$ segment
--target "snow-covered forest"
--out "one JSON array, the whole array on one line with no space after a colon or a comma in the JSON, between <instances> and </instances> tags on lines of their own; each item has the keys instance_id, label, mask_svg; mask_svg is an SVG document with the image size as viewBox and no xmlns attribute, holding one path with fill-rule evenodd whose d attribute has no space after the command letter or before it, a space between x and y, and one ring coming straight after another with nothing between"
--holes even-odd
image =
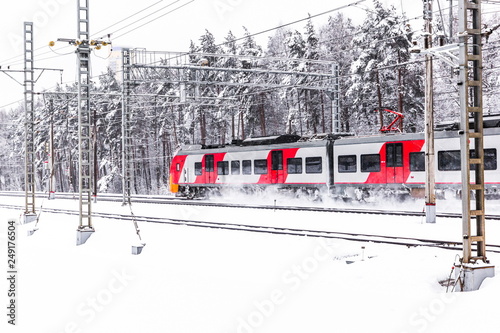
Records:
<instances>
[{"instance_id":1,"label":"snow-covered forest","mask_svg":"<svg viewBox=\"0 0 500 333\"><path fill-rule=\"evenodd\" d=\"M187 144L225 144L237 139L286 133L308 135L332 131L332 91L303 89L290 82L283 82L281 87L264 89L251 86L251 80L243 70L248 66L265 70L330 73L332 68L325 68L318 60L337 62L339 78L340 131L356 134L376 134L381 126L390 122L390 116L382 116L373 110L383 106L404 114L402 132L418 132L424 130L424 57L410 53L414 43L422 44L421 26L415 26L404 16L374 0L375 10L367 12L365 20L359 25L341 14L330 16L326 25L316 26L311 18L298 30L287 27L276 29L265 45L259 45L254 35L243 26L240 37L229 31L226 36L215 36L208 30L197 40L186 43L191 64L199 64L203 54L226 55L205 60L222 68L242 69L230 73L233 84L221 89L201 90L201 97L213 100L229 100L231 103L166 103L166 96L179 95L181 83L163 83L158 81L158 71L150 71L150 82L135 89L134 93L143 96L135 98L131 106L134 125L131 129L133 145L134 192L148 194L162 194L167 191L169 178L168 169L171 158L177 147ZM48 172L44 169L51 124L53 122L56 192L77 192L78 131L76 83L57 87L56 94L44 93L36 99L35 143L38 167L37 190L44 191ZM121 192L121 88L120 74L109 70L95 77L91 109L95 120L94 138L98 165L98 192ZM0 111L0 190L22 190L24 186L24 105L13 109ZM434 67L435 105L436 122L455 121L459 118L457 75L449 65L436 59ZM491 30L483 41L484 114L494 114L500 110L499 85L500 43L499 30ZM434 25L435 41L457 42L448 38L448 16L435 16ZM483 16L484 30L496 27L499 19L495 13ZM211 84L228 78L211 71L203 80ZM249 56L249 65L227 55ZM286 58L292 61L266 61L271 58L280 59Z\"/></svg>"}]
</instances>

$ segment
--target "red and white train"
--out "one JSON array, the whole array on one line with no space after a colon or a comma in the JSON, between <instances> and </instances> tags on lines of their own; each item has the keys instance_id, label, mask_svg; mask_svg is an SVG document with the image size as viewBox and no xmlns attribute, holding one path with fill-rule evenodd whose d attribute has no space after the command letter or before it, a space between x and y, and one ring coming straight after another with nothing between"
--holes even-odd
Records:
<instances>
[{"instance_id":1,"label":"red and white train","mask_svg":"<svg viewBox=\"0 0 500 333\"><path fill-rule=\"evenodd\" d=\"M188 146L177 151L172 161L170 173L170 189L179 196L194 197L203 196L209 191L216 191L226 187L240 187L246 189L270 187L287 190L302 190L327 193L335 197L362 200L376 193L380 193L385 195L423 197L425 182L425 152L424 137L422 133L388 134L362 137L327 135L305 139L294 135L287 135L249 139L228 145L214 147ZM436 189L440 194L448 190L458 192L461 187L460 134L455 130L449 131L444 130L435 132ZM484 158L487 198L498 198L500 194L500 171L498 167L497 153L500 149L500 127L484 128Z\"/></svg>"}]
</instances>

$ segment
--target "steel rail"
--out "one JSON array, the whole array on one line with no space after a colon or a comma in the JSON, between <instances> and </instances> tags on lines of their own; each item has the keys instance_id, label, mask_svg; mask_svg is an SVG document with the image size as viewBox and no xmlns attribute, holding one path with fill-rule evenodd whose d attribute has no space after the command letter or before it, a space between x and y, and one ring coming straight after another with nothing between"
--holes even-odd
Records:
<instances>
[{"instance_id":1,"label":"steel rail","mask_svg":"<svg viewBox=\"0 0 500 333\"><path fill-rule=\"evenodd\" d=\"M349 208L321 207L301 206L303 207L291 206L267 205L257 205L237 203L228 203L212 202L201 200L191 200L183 198L164 197L143 195L136 195L132 197L132 203L158 204L179 205L208 207L231 208L242 208L271 210L294 211L324 212L329 213L349 213L356 214L379 215L408 216L424 217L426 212L420 211L412 211L390 210L367 208ZM101 194L97 199L103 201L120 202L122 198L120 194ZM461 213L440 212L442 213L436 213L436 217L449 218L463 218ZM57 199L76 200L76 194L68 193L57 193ZM24 193L18 192L0 192L0 196L24 196ZM500 220L500 215L496 214L485 214L486 220ZM41 197L46 196L43 192L36 195Z\"/></svg>"},{"instance_id":2,"label":"steel rail","mask_svg":"<svg viewBox=\"0 0 500 333\"><path fill-rule=\"evenodd\" d=\"M163 218L159 217L134 216L119 214L95 212L94 210L93 217L98 218L130 221L134 219L138 222L166 224L171 225L197 227L224 230L253 232L269 234L295 236L337 239L360 242L367 242L391 245L396 245L410 247L432 247L458 251L462 250L461 241L455 241L419 238L369 234L350 232L345 232L314 230L291 228L285 227L254 225L235 223L218 222L180 219ZM65 209L43 208L40 212L57 214L78 215L78 211ZM492 244L487 244L488 252L500 253L500 245ZM0 204L0 208L11 209L22 209L23 206Z\"/></svg>"}]
</instances>

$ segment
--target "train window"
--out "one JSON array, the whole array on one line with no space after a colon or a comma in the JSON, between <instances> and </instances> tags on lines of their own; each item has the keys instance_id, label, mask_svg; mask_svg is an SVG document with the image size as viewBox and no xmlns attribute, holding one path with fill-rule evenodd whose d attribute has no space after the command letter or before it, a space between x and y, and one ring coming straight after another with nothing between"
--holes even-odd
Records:
<instances>
[{"instance_id":1,"label":"train window","mask_svg":"<svg viewBox=\"0 0 500 333\"><path fill-rule=\"evenodd\" d=\"M487 170L497 170L497 150L493 148L491 149L484 149L484 169Z\"/></svg>"},{"instance_id":2,"label":"train window","mask_svg":"<svg viewBox=\"0 0 500 333\"><path fill-rule=\"evenodd\" d=\"M306 173L322 173L322 158L320 157L307 157L305 160L305 165Z\"/></svg>"},{"instance_id":3,"label":"train window","mask_svg":"<svg viewBox=\"0 0 500 333\"><path fill-rule=\"evenodd\" d=\"M208 172L213 172L214 170L214 155L206 155L205 158L205 171Z\"/></svg>"},{"instance_id":4,"label":"train window","mask_svg":"<svg viewBox=\"0 0 500 333\"><path fill-rule=\"evenodd\" d=\"M425 153L423 152L413 152L409 154L410 162L410 171L425 171Z\"/></svg>"},{"instance_id":5,"label":"train window","mask_svg":"<svg viewBox=\"0 0 500 333\"><path fill-rule=\"evenodd\" d=\"M195 162L194 165L195 175L198 176L202 175L202 163L200 162Z\"/></svg>"},{"instance_id":6,"label":"train window","mask_svg":"<svg viewBox=\"0 0 500 333\"><path fill-rule=\"evenodd\" d=\"M461 158L459 149L452 151L438 151L438 169L441 171L452 171L461 170ZM491 148L489 149L484 149L484 170L497 170L497 153L495 148ZM469 154L470 158L476 158L475 150L470 150ZM470 167L471 170L475 170L475 166L473 163Z\"/></svg>"},{"instance_id":7,"label":"train window","mask_svg":"<svg viewBox=\"0 0 500 333\"><path fill-rule=\"evenodd\" d=\"M229 162L227 161L221 161L217 162L217 174L220 175L228 175L229 173Z\"/></svg>"},{"instance_id":8,"label":"train window","mask_svg":"<svg viewBox=\"0 0 500 333\"><path fill-rule=\"evenodd\" d=\"M301 174L302 172L302 158L288 158L287 161L287 170L288 174Z\"/></svg>"},{"instance_id":9,"label":"train window","mask_svg":"<svg viewBox=\"0 0 500 333\"><path fill-rule=\"evenodd\" d=\"M484 149L484 170L496 170L497 168L497 164L496 149L490 149ZM471 150L470 153L470 157L473 158L475 157L475 150ZM475 170L475 165L471 165L471 170Z\"/></svg>"},{"instance_id":10,"label":"train window","mask_svg":"<svg viewBox=\"0 0 500 333\"><path fill-rule=\"evenodd\" d=\"M252 174L251 169L252 171L252 164L251 160L243 160L242 163L242 174L245 175L250 175Z\"/></svg>"},{"instance_id":11,"label":"train window","mask_svg":"<svg viewBox=\"0 0 500 333\"><path fill-rule=\"evenodd\" d=\"M283 151L279 150L280 151L272 151L272 170L283 170Z\"/></svg>"},{"instance_id":12,"label":"train window","mask_svg":"<svg viewBox=\"0 0 500 333\"><path fill-rule=\"evenodd\" d=\"M460 152L459 150L455 150L453 151L438 151L438 170L443 171L452 171L461 170L461 163Z\"/></svg>"},{"instance_id":13,"label":"train window","mask_svg":"<svg viewBox=\"0 0 500 333\"><path fill-rule=\"evenodd\" d=\"M386 166L389 167L402 167L403 165L403 147L402 143L390 143L386 144Z\"/></svg>"},{"instance_id":14,"label":"train window","mask_svg":"<svg viewBox=\"0 0 500 333\"><path fill-rule=\"evenodd\" d=\"M356 172L357 168L357 159L356 155L345 155L343 156L338 156L338 172L341 173L351 173Z\"/></svg>"},{"instance_id":15,"label":"train window","mask_svg":"<svg viewBox=\"0 0 500 333\"><path fill-rule=\"evenodd\" d=\"M366 155L362 155L360 156L361 164L361 172L379 172L380 170L380 155L378 154L368 154Z\"/></svg>"},{"instance_id":16,"label":"train window","mask_svg":"<svg viewBox=\"0 0 500 333\"><path fill-rule=\"evenodd\" d=\"M268 171L267 170L268 168L266 159L261 159L259 160L254 160L254 173L257 174L267 174Z\"/></svg>"},{"instance_id":17,"label":"train window","mask_svg":"<svg viewBox=\"0 0 500 333\"><path fill-rule=\"evenodd\" d=\"M234 175L239 175L240 173L240 161L231 161L231 174Z\"/></svg>"}]
</instances>

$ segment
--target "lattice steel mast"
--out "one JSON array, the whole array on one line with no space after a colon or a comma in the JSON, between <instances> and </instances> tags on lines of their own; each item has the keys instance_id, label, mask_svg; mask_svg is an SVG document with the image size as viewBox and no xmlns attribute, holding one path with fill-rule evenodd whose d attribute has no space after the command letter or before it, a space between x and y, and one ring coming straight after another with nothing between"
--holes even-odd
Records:
<instances>
[{"instance_id":1,"label":"lattice steel mast","mask_svg":"<svg viewBox=\"0 0 500 333\"><path fill-rule=\"evenodd\" d=\"M24 222L31 222L36 218L35 203L35 193L36 185L35 180L36 172L34 138L34 85L35 81L34 76L34 62L33 39L33 22L24 22L25 65L24 69L25 105L25 203Z\"/></svg>"},{"instance_id":2,"label":"lattice steel mast","mask_svg":"<svg viewBox=\"0 0 500 333\"><path fill-rule=\"evenodd\" d=\"M92 210L93 174L92 129L93 128L92 115L90 111L91 68L90 63L90 55L93 48L100 49L102 45L107 45L108 43L104 41L90 39L89 26L89 0L77 0L77 39L68 39L60 38L58 41L66 42L77 47L76 54L77 54L78 90L78 140L79 162L79 225L77 231L77 246L85 243L92 233L95 231L92 224ZM54 46L53 41L49 45Z\"/></svg>"},{"instance_id":3,"label":"lattice steel mast","mask_svg":"<svg viewBox=\"0 0 500 333\"><path fill-rule=\"evenodd\" d=\"M460 72L459 85L461 112L461 119L462 201L463 227L463 263L471 263L480 260L486 263L485 239L484 156L482 88L482 44L481 21L481 0L460 0L459 5L459 38L460 44L459 65ZM472 254L472 244L476 244L476 255ZM475 148L470 152L472 141ZM474 177L470 177L472 169ZM474 218L475 226L471 225ZM472 119L468 115L473 115Z\"/></svg>"},{"instance_id":4,"label":"lattice steel mast","mask_svg":"<svg viewBox=\"0 0 500 333\"><path fill-rule=\"evenodd\" d=\"M77 63L78 77L78 133L79 167L79 224L77 238L77 245L83 244L94 230L92 223L92 191L93 155L91 150L92 146L91 136L92 127L90 107L90 57L89 22L89 0L78 0L78 16L77 55L78 59Z\"/></svg>"},{"instance_id":5,"label":"lattice steel mast","mask_svg":"<svg viewBox=\"0 0 500 333\"><path fill-rule=\"evenodd\" d=\"M122 66L123 71L122 73L123 77L122 94L122 169L123 205L130 204L133 176L132 163L131 159L132 151L131 136L130 132L131 124L130 104L131 84L131 53L129 49L122 49Z\"/></svg>"}]
</instances>

